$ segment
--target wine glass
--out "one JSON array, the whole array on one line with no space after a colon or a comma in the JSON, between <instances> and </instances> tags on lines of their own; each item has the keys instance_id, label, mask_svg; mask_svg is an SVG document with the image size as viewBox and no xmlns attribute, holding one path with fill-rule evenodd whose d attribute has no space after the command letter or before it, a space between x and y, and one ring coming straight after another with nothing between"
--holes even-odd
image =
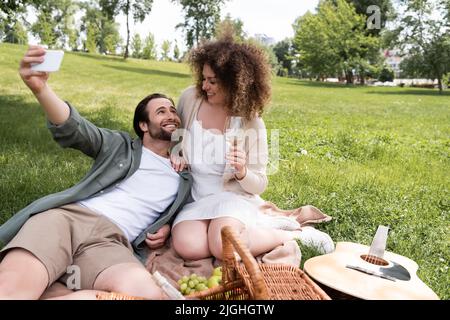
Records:
<instances>
[{"instance_id":1,"label":"wine glass","mask_svg":"<svg viewBox=\"0 0 450 320\"><path fill-rule=\"evenodd\" d=\"M226 149L226 155L228 155L232 146L241 146L243 141L243 121L242 117L238 116L231 116L229 122L229 126L225 133ZM233 174L237 172L235 168L226 161L225 172Z\"/></svg>"}]
</instances>

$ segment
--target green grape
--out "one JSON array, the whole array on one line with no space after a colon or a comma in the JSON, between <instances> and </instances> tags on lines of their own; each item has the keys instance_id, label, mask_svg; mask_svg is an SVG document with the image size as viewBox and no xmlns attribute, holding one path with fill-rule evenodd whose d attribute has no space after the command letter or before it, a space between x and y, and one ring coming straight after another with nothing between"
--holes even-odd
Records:
<instances>
[{"instance_id":1,"label":"green grape","mask_svg":"<svg viewBox=\"0 0 450 320\"><path fill-rule=\"evenodd\" d=\"M190 275L190 279L193 280L197 278L198 277L197 274L194 273Z\"/></svg>"},{"instance_id":2,"label":"green grape","mask_svg":"<svg viewBox=\"0 0 450 320\"><path fill-rule=\"evenodd\" d=\"M188 286L187 287L187 283L182 283L180 286L180 290L183 291L185 291Z\"/></svg>"},{"instance_id":3,"label":"green grape","mask_svg":"<svg viewBox=\"0 0 450 320\"><path fill-rule=\"evenodd\" d=\"M189 288L194 288L196 285L194 281L195 280L189 280L188 284Z\"/></svg>"},{"instance_id":4,"label":"green grape","mask_svg":"<svg viewBox=\"0 0 450 320\"><path fill-rule=\"evenodd\" d=\"M182 282L186 282L190 279L189 278L188 276L184 276L181 278Z\"/></svg>"},{"instance_id":5,"label":"green grape","mask_svg":"<svg viewBox=\"0 0 450 320\"><path fill-rule=\"evenodd\" d=\"M201 283L199 283L196 287L195 289L198 291L202 291L208 288L207 287L205 284Z\"/></svg>"}]
</instances>

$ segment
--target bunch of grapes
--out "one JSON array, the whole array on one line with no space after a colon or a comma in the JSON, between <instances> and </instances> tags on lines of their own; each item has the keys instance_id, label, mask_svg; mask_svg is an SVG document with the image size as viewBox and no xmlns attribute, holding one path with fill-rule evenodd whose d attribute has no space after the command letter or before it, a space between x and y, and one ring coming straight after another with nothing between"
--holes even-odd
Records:
<instances>
[{"instance_id":1,"label":"bunch of grapes","mask_svg":"<svg viewBox=\"0 0 450 320\"><path fill-rule=\"evenodd\" d=\"M207 279L206 277L200 276L194 273L189 276L184 276L178 280L179 288L180 292L184 295L188 295L191 294L212 288L220 284L222 278L222 274L221 267L219 267L214 269L213 274Z\"/></svg>"}]
</instances>

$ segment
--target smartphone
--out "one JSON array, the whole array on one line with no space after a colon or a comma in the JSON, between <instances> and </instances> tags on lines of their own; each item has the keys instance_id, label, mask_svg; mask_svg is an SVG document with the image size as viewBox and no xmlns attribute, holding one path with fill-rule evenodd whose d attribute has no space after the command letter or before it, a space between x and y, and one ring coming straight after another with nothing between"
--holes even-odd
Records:
<instances>
[{"instance_id":1,"label":"smartphone","mask_svg":"<svg viewBox=\"0 0 450 320\"><path fill-rule=\"evenodd\" d=\"M31 69L34 71L51 72L55 72L59 70L64 55L64 51L60 50L46 50L46 52L44 56L44 62L43 62L39 64L32 64Z\"/></svg>"}]
</instances>

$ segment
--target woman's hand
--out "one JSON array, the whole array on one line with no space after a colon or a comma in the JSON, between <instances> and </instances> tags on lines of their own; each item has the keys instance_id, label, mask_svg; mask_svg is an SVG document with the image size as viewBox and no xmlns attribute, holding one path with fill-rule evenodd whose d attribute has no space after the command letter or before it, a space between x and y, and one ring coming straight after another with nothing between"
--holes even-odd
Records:
<instances>
[{"instance_id":1,"label":"woman's hand","mask_svg":"<svg viewBox=\"0 0 450 320\"><path fill-rule=\"evenodd\" d=\"M245 151L239 147L237 146L230 146L230 151L227 155L227 160L230 165L235 168L236 171L235 176L238 180L242 180L246 175L247 173L246 163L247 159Z\"/></svg>"},{"instance_id":2,"label":"woman's hand","mask_svg":"<svg viewBox=\"0 0 450 320\"><path fill-rule=\"evenodd\" d=\"M171 164L175 171L179 172L184 170L187 166L187 164L186 160L182 157L175 154L171 154L170 157Z\"/></svg>"},{"instance_id":3,"label":"woman's hand","mask_svg":"<svg viewBox=\"0 0 450 320\"><path fill-rule=\"evenodd\" d=\"M39 46L30 45L25 55L22 59L20 63L19 73L21 77L24 82L30 89L34 94L39 94L46 86L49 74L45 72L33 71L31 68L31 64L37 63L41 63L44 61L45 49Z\"/></svg>"},{"instance_id":4,"label":"woman's hand","mask_svg":"<svg viewBox=\"0 0 450 320\"><path fill-rule=\"evenodd\" d=\"M164 224L156 233L152 234L147 233L147 237L145 240L146 243L149 248L153 250L156 249L163 247L170 234L171 229L169 224Z\"/></svg>"}]
</instances>

